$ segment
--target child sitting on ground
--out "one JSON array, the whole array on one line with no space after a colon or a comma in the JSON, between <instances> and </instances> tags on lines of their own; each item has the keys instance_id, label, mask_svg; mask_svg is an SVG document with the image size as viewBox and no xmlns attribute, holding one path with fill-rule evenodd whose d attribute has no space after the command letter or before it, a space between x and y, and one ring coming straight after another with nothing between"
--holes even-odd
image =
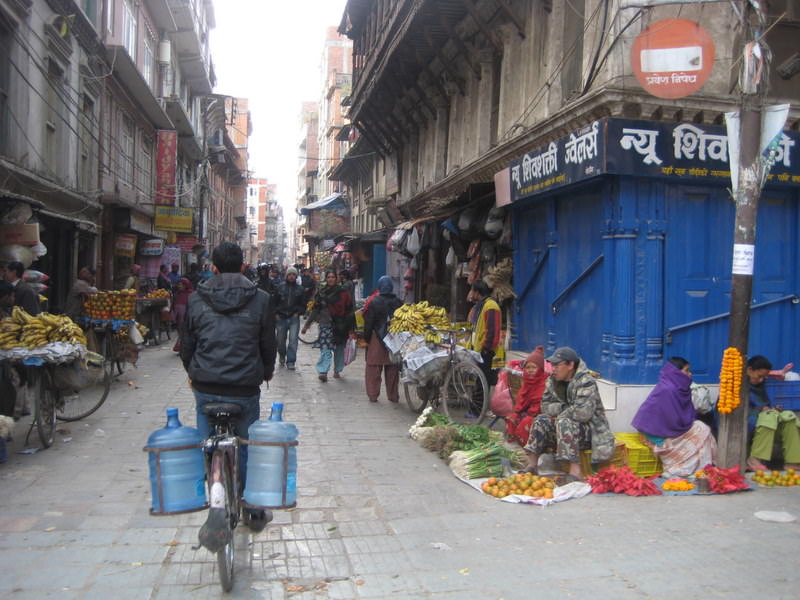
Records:
<instances>
[{"instance_id":1,"label":"child sitting on ground","mask_svg":"<svg viewBox=\"0 0 800 600\"><path fill-rule=\"evenodd\" d=\"M514 405L512 413L506 417L506 429L509 440L517 442L523 447L527 444L532 422L541 411L541 400L548 375L544 367L544 350L542 346L538 346L529 355L523 364L523 380Z\"/></svg>"}]
</instances>

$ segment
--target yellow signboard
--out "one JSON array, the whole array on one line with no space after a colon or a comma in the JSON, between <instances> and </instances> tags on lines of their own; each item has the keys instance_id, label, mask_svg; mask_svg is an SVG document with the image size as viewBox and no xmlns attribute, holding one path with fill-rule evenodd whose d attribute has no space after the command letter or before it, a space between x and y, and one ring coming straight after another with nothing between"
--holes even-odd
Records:
<instances>
[{"instance_id":1,"label":"yellow signboard","mask_svg":"<svg viewBox=\"0 0 800 600\"><path fill-rule=\"evenodd\" d=\"M193 209L189 208L179 208L160 206L155 206L155 228L164 231L183 233L193 233Z\"/></svg>"}]
</instances>

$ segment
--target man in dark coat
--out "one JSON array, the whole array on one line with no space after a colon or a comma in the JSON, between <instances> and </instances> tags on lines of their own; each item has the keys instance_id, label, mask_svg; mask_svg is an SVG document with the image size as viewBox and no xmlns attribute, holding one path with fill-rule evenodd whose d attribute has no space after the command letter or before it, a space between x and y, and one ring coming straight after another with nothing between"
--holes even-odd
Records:
<instances>
[{"instance_id":1,"label":"man in dark coat","mask_svg":"<svg viewBox=\"0 0 800 600\"><path fill-rule=\"evenodd\" d=\"M41 312L38 295L29 284L22 280L22 278L25 268L23 264L17 261L8 263L5 274L5 280L9 282L14 288L15 305L19 306L25 310L28 314L35 316Z\"/></svg>"},{"instance_id":2,"label":"man in dark coat","mask_svg":"<svg viewBox=\"0 0 800 600\"><path fill-rule=\"evenodd\" d=\"M276 303L277 341L280 364L285 365L290 370L294 370L295 366L301 315L305 313L306 308L305 293L302 287L297 281L298 272L293 266L286 271L285 281L278 287Z\"/></svg>"},{"instance_id":3,"label":"man in dark coat","mask_svg":"<svg viewBox=\"0 0 800 600\"><path fill-rule=\"evenodd\" d=\"M273 375L276 355L275 316L270 308L271 300L268 294L260 290L242 274L243 256L241 248L236 244L225 242L216 247L212 256L215 275L199 285L197 292L190 296L184 326L180 355L191 382L196 401L198 429L205 438L209 432L208 418L201 411L205 404L216 402L236 404L243 408L240 417L234 422L236 435L248 439L248 427L260 417L260 386L263 381L270 381ZM200 531L200 542L211 551L230 538L223 509L210 508L208 520ZM247 510L244 521L255 531L260 531L272 517L265 511ZM244 487L247 459L247 445L240 448L240 479Z\"/></svg>"}]
</instances>

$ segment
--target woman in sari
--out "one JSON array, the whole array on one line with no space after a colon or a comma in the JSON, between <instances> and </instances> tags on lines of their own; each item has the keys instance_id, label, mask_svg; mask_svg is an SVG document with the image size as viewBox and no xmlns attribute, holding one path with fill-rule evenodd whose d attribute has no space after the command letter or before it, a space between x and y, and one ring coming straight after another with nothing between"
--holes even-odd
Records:
<instances>
[{"instance_id":1,"label":"woman in sari","mask_svg":"<svg viewBox=\"0 0 800 600\"><path fill-rule=\"evenodd\" d=\"M662 460L664 477L685 477L715 462L716 455L716 442L708 426L696 419L696 412L691 396L691 374L689 362L680 357L672 357L662 369L659 381L637 412L632 421L632 425L642 434L645 444Z\"/></svg>"},{"instance_id":2,"label":"woman in sari","mask_svg":"<svg viewBox=\"0 0 800 600\"><path fill-rule=\"evenodd\" d=\"M512 413L506 417L506 427L507 437L523 446L527 445L532 422L541 411L541 401L548 375L544 368L544 346L538 346L531 352L522 365L523 374L522 379L522 384L517 394Z\"/></svg>"},{"instance_id":3,"label":"woman in sari","mask_svg":"<svg viewBox=\"0 0 800 600\"><path fill-rule=\"evenodd\" d=\"M325 285L321 286L315 297L313 308L302 330L304 334L313 322L317 322L319 326L319 337L313 346L320 349L320 356L316 365L319 381L327 382L327 374L333 361L334 373L334 378L339 378L344 367L344 350L346 342L354 326L353 302L350 294L337 283L337 274L333 271L326 271L325 276Z\"/></svg>"}]
</instances>

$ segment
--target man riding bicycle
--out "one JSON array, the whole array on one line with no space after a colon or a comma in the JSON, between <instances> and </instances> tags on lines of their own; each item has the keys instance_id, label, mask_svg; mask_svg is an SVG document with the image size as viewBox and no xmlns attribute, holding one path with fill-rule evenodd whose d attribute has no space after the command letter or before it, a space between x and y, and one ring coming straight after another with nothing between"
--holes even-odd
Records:
<instances>
[{"instance_id":1,"label":"man riding bicycle","mask_svg":"<svg viewBox=\"0 0 800 600\"><path fill-rule=\"evenodd\" d=\"M184 325L180 356L189 376L196 401L198 431L206 438L209 433L208 418L200 411L204 404L222 402L242 406L242 413L234 422L234 431L238 437L248 439L248 427L260 417L260 386L263 381L270 381L273 375L276 357L275 318L269 294L259 289L242 274L243 256L241 248L236 244L225 242L216 247L212 255L214 276L201 283L189 299ZM205 546L218 546L212 538L228 534L223 510L211 507L207 521L200 532L200 541ZM245 523L254 531L261 531L272 518L271 512L262 510L248 510L244 516ZM240 478L242 490L246 480L247 446L243 445L240 452Z\"/></svg>"}]
</instances>

